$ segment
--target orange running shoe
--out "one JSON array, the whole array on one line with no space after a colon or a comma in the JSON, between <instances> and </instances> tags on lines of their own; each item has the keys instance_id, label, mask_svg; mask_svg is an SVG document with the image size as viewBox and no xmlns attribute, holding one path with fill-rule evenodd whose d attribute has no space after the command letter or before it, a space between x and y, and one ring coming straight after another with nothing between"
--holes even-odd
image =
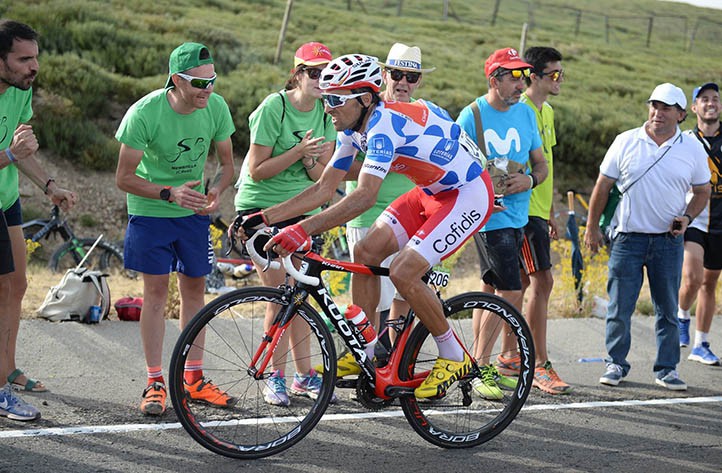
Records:
<instances>
[{"instance_id":1,"label":"orange running shoe","mask_svg":"<svg viewBox=\"0 0 722 473\"><path fill-rule=\"evenodd\" d=\"M141 412L146 415L160 416L166 411L166 396L167 398L166 388L164 384L160 382L154 382L147 386L143 392L140 407Z\"/></svg>"},{"instance_id":2,"label":"orange running shoe","mask_svg":"<svg viewBox=\"0 0 722 473\"><path fill-rule=\"evenodd\" d=\"M518 354L517 355L507 358L502 355L498 355L497 358L496 368L499 373L504 376L511 376L518 377L521 369L521 360Z\"/></svg>"},{"instance_id":3,"label":"orange running shoe","mask_svg":"<svg viewBox=\"0 0 722 473\"><path fill-rule=\"evenodd\" d=\"M191 400L205 403L216 407L225 408L232 407L237 401L237 399L220 390L220 389L209 380L206 380L205 377L202 377L194 383L190 384L184 383L184 387Z\"/></svg>"},{"instance_id":4,"label":"orange running shoe","mask_svg":"<svg viewBox=\"0 0 722 473\"><path fill-rule=\"evenodd\" d=\"M571 386L562 381L552 366L551 362L547 360L543 366L535 367L533 386L549 394L569 394L572 390Z\"/></svg>"}]
</instances>

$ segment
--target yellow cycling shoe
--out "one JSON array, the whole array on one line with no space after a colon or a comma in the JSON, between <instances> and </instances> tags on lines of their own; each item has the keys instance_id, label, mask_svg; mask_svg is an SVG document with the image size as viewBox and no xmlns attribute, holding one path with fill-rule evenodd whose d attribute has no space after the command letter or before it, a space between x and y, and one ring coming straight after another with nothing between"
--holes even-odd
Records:
<instances>
[{"instance_id":1,"label":"yellow cycling shoe","mask_svg":"<svg viewBox=\"0 0 722 473\"><path fill-rule=\"evenodd\" d=\"M350 352L347 352L339 358L338 357L337 363L337 367L336 378L342 378L348 376L357 375L361 373L361 369L353 356ZM313 368L318 373L323 373L323 365L319 365Z\"/></svg>"},{"instance_id":2,"label":"yellow cycling shoe","mask_svg":"<svg viewBox=\"0 0 722 473\"><path fill-rule=\"evenodd\" d=\"M462 377L469 373L472 367L472 361L465 352L463 361L454 361L442 358L437 358L435 365L427 377L420 386L413 391L416 398L423 398L439 397L446 394L446 389Z\"/></svg>"}]
</instances>

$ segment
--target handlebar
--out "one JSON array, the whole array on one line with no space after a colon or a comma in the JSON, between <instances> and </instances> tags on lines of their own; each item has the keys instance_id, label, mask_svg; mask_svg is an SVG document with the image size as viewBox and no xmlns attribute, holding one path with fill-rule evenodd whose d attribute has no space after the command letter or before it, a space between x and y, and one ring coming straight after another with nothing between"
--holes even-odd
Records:
<instances>
[{"instance_id":1,"label":"handlebar","mask_svg":"<svg viewBox=\"0 0 722 473\"><path fill-rule=\"evenodd\" d=\"M246 241L245 246L253 262L260 267L262 267L264 271L268 269L280 269L281 265L278 261L272 260L271 252L262 249L273 236L274 229L267 227L257 231ZM284 270L297 281L312 286L318 286L320 283L320 278L304 274L295 267L289 254L281 259ZM265 251L265 257L261 256L260 251Z\"/></svg>"}]
</instances>

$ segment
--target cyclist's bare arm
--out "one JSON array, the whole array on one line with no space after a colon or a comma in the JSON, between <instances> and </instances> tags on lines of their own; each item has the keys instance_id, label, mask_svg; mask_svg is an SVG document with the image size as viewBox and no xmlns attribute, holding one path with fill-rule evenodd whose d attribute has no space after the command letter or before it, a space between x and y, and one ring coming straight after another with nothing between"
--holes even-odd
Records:
<instances>
[{"instance_id":1,"label":"cyclist's bare arm","mask_svg":"<svg viewBox=\"0 0 722 473\"><path fill-rule=\"evenodd\" d=\"M220 204L220 197L225 190L233 182L234 174L234 170L232 144L230 137L228 139L220 142L216 142L216 153L219 161L219 165L215 175L207 191L207 205L203 210L197 213L203 215L208 215L216 212Z\"/></svg>"},{"instance_id":2,"label":"cyclist's bare arm","mask_svg":"<svg viewBox=\"0 0 722 473\"><path fill-rule=\"evenodd\" d=\"M339 185L347 172L330 166L326 166L320 179L293 198L264 210L263 214L269 225L302 215L318 207L332 199Z\"/></svg>"},{"instance_id":3,"label":"cyclist's bare arm","mask_svg":"<svg viewBox=\"0 0 722 473\"><path fill-rule=\"evenodd\" d=\"M134 149L122 143L116 172L116 185L122 191L143 197L154 199L160 199L160 192L164 186L151 182L136 175L136 170L142 159L143 151ZM180 186L171 188L171 201L182 207L196 211L205 208L208 200L204 194L192 189L200 184L200 181L189 181Z\"/></svg>"},{"instance_id":4,"label":"cyclist's bare arm","mask_svg":"<svg viewBox=\"0 0 722 473\"><path fill-rule=\"evenodd\" d=\"M308 235L318 234L343 224L356 217L372 207L376 202L379 190L383 181L382 178L364 173L359 176L358 186L354 191L347 195L338 202L320 213L302 221L301 225Z\"/></svg>"}]
</instances>

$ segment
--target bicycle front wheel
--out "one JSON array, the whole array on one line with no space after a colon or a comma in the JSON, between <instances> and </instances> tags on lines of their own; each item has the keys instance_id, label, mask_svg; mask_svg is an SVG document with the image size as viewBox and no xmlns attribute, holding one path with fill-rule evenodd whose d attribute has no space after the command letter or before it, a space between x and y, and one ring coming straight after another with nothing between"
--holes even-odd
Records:
<instances>
[{"instance_id":1,"label":"bicycle front wheel","mask_svg":"<svg viewBox=\"0 0 722 473\"><path fill-rule=\"evenodd\" d=\"M274 354L275 368L283 371L282 358L286 360L284 381L291 396L289 406L270 405L265 397L271 383L268 379L273 370L270 363L263 373L264 379L256 379L251 368L251 361L264 336L264 318L268 306L275 312L287 308L290 299L284 290L273 288L249 287L230 292L208 303L183 330L177 342L171 359L169 392L177 415L184 428L201 445L214 452L229 457L247 459L264 457L276 454L292 446L309 433L321 418L333 394L336 368L336 357L332 336L320 315L306 302L299 307L284 337L289 343L279 343ZM183 386L184 367L187 361L202 359L204 376L237 401L231 408L220 408L191 399ZM318 374L315 390L295 383L294 371L306 371L311 368L331 375ZM260 369L263 357L254 368Z\"/></svg>"},{"instance_id":2,"label":"bicycle front wheel","mask_svg":"<svg viewBox=\"0 0 722 473\"><path fill-rule=\"evenodd\" d=\"M408 421L417 433L431 443L444 448L463 448L472 447L485 443L503 431L514 419L522 407L532 387L534 368L534 352L532 336L527 324L519 312L505 300L494 295L480 292L471 292L456 296L444 302L445 314L450 325L468 352L474 356L475 347L482 343L491 348L491 358L485 363L494 362L498 354L504 353L501 347L503 337L507 337L506 350L511 345L519 352L520 360L518 369L513 373L508 372L503 381L497 377L499 390L491 401L474 388L482 379L482 364L475 362L471 372L448 388L446 395L438 399L418 399L412 396L400 398L402 409ZM399 371L402 379L425 378L438 357L437 345L427 329L421 324L417 324L409 339L402 357ZM480 328L475 335L474 327L477 323Z\"/></svg>"}]
</instances>

